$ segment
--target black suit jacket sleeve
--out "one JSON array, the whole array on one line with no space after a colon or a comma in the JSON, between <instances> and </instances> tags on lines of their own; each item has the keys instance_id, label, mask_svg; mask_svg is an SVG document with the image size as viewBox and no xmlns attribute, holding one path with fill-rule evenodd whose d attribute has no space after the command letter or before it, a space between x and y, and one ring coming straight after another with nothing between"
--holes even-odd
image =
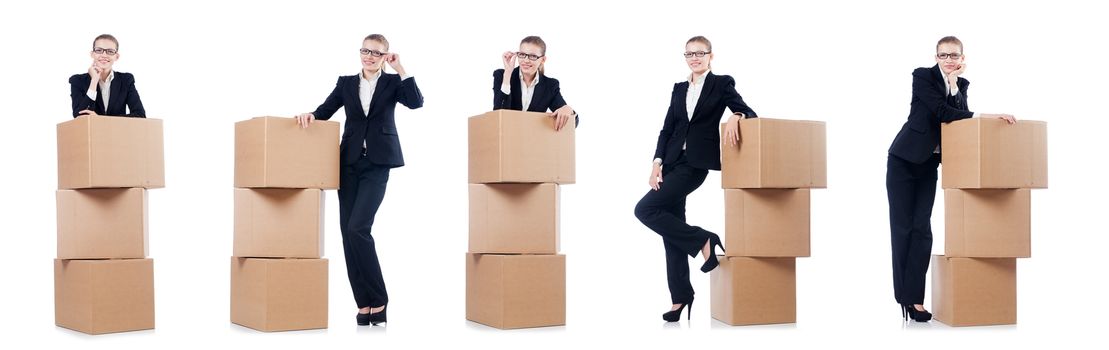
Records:
<instances>
[{"instance_id":1,"label":"black suit jacket sleeve","mask_svg":"<svg viewBox=\"0 0 1109 350\"><path fill-rule=\"evenodd\" d=\"M679 88L680 83L674 85L674 90L672 93L672 100L666 114L663 127L660 132L657 143L654 159L665 159L665 150L673 133L674 128L678 117L674 112L675 101L673 101Z\"/></svg>"},{"instance_id":2,"label":"black suit jacket sleeve","mask_svg":"<svg viewBox=\"0 0 1109 350\"><path fill-rule=\"evenodd\" d=\"M724 103L733 113L743 113L748 118L756 118L757 116L755 112L744 102L741 96L736 90L734 78L730 76L719 76L725 78L723 87Z\"/></svg>"},{"instance_id":3,"label":"black suit jacket sleeve","mask_svg":"<svg viewBox=\"0 0 1109 350\"><path fill-rule=\"evenodd\" d=\"M400 87L397 91L396 97L396 101L410 109L416 109L423 106L423 97L413 76L400 81Z\"/></svg>"},{"instance_id":4,"label":"black suit jacket sleeve","mask_svg":"<svg viewBox=\"0 0 1109 350\"><path fill-rule=\"evenodd\" d=\"M552 87L551 87L553 95L554 95L550 104L549 108L552 112L567 105L567 103L561 94L560 88L560 84L557 80L553 79L548 79L554 82ZM575 129L580 123L580 117L575 110L574 112L575 120Z\"/></svg>"},{"instance_id":5,"label":"black suit jacket sleeve","mask_svg":"<svg viewBox=\"0 0 1109 350\"><path fill-rule=\"evenodd\" d=\"M315 119L322 120L329 120L339 108L343 106L342 95L343 76L337 79L335 87L331 93L319 107L312 113Z\"/></svg>"},{"instance_id":6,"label":"black suit jacket sleeve","mask_svg":"<svg viewBox=\"0 0 1109 350\"><path fill-rule=\"evenodd\" d=\"M931 124L936 125L942 122L944 123L973 117L973 112L963 109L956 108L949 105L943 90L937 90L934 86L934 81L928 75L933 73L928 69L922 68L913 71L913 77L912 93L920 100L921 104L935 120L931 120ZM969 81L960 77L956 85L960 87L960 92L964 94L969 85Z\"/></svg>"},{"instance_id":7,"label":"black suit jacket sleeve","mask_svg":"<svg viewBox=\"0 0 1109 350\"><path fill-rule=\"evenodd\" d=\"M501 90L501 86L503 83L504 69L496 69L493 74L493 110L510 108L510 96Z\"/></svg>"},{"instance_id":8,"label":"black suit jacket sleeve","mask_svg":"<svg viewBox=\"0 0 1109 350\"><path fill-rule=\"evenodd\" d=\"M87 96L87 92L91 79L91 77L87 74L78 74L70 77L69 81L71 88L72 113L73 117L77 117L82 110L95 110L95 101Z\"/></svg>"},{"instance_id":9,"label":"black suit jacket sleeve","mask_svg":"<svg viewBox=\"0 0 1109 350\"><path fill-rule=\"evenodd\" d=\"M125 101L129 112L126 116L146 118L146 113L135 85L135 81L132 74L132 78L128 80L126 99Z\"/></svg>"}]
</instances>

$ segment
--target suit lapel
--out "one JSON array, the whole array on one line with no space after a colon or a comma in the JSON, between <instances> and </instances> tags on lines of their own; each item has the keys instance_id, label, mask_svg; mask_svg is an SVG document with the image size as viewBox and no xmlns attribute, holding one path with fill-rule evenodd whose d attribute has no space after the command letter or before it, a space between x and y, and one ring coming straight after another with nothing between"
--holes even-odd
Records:
<instances>
[{"instance_id":1,"label":"suit lapel","mask_svg":"<svg viewBox=\"0 0 1109 350\"><path fill-rule=\"evenodd\" d=\"M361 106L360 91L360 83L362 78L360 70L357 76L356 74L347 84L346 92L350 101L357 101L356 106L345 106L343 107L349 109L356 108L361 111L364 117L368 111L362 110Z\"/></svg>"},{"instance_id":2,"label":"suit lapel","mask_svg":"<svg viewBox=\"0 0 1109 350\"><path fill-rule=\"evenodd\" d=\"M519 110L523 110L522 103L522 88L520 76L520 71L519 66L513 70L512 79L510 82L510 105L511 109Z\"/></svg>"},{"instance_id":3,"label":"suit lapel","mask_svg":"<svg viewBox=\"0 0 1109 350\"><path fill-rule=\"evenodd\" d=\"M690 121L692 116L688 115L687 102L687 97L690 86L690 84L688 81L683 84L684 89L680 89L679 96L676 96L678 100L678 108L681 113L686 115L685 121Z\"/></svg>"},{"instance_id":4,"label":"suit lapel","mask_svg":"<svg viewBox=\"0 0 1109 350\"><path fill-rule=\"evenodd\" d=\"M704 104L707 96L711 91L714 85L714 76L711 71L707 73L704 79L702 89L699 96L697 103L694 109L693 115L690 119L691 123L694 118L700 114L699 112Z\"/></svg>"},{"instance_id":5,"label":"suit lapel","mask_svg":"<svg viewBox=\"0 0 1109 350\"><path fill-rule=\"evenodd\" d=\"M121 92L122 86L121 77L113 78L109 88L110 90L110 95L109 100L105 107L105 112L111 110L115 110L110 107L119 106L124 102L120 102L125 99ZM125 114L126 110L118 114Z\"/></svg>"},{"instance_id":6,"label":"suit lapel","mask_svg":"<svg viewBox=\"0 0 1109 350\"><path fill-rule=\"evenodd\" d=\"M533 91L532 96L531 103L527 109L528 111L537 112L547 112L545 108L541 109L536 109L536 107L542 104L538 101L545 101L544 94L547 90L545 87L546 79L542 74L537 73L537 79L539 79ZM521 101L522 99L522 94L523 90L521 90Z\"/></svg>"},{"instance_id":7,"label":"suit lapel","mask_svg":"<svg viewBox=\"0 0 1109 350\"><path fill-rule=\"evenodd\" d=\"M386 84L388 80L384 72L380 72L374 91L371 97L371 100L369 106L369 112L367 112L367 118L373 115L372 111L376 108L377 103L373 103L378 101L378 97L382 94Z\"/></svg>"}]
</instances>

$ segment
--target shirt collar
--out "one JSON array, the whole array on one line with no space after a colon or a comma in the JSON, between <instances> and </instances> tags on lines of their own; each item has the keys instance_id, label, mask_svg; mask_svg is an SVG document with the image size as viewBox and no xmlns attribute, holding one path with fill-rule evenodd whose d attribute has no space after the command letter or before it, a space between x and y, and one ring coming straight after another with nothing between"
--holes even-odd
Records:
<instances>
[{"instance_id":1,"label":"shirt collar","mask_svg":"<svg viewBox=\"0 0 1109 350\"><path fill-rule=\"evenodd\" d=\"M519 73L521 84L521 86L529 87L533 87L537 85L539 81L541 74L537 72L535 77L532 82L532 84L528 85L524 80L524 74L521 69Z\"/></svg>"},{"instance_id":2,"label":"shirt collar","mask_svg":"<svg viewBox=\"0 0 1109 350\"><path fill-rule=\"evenodd\" d=\"M693 76L692 72L689 76L688 75L686 80L692 85L701 85L704 81L707 76L711 73L711 70L706 70L706 72L701 75L697 78L697 81L693 81Z\"/></svg>"},{"instance_id":3,"label":"shirt collar","mask_svg":"<svg viewBox=\"0 0 1109 350\"><path fill-rule=\"evenodd\" d=\"M114 70L113 70L109 72L109 75L102 83L110 86L110 84L114 79L114 74L115 76Z\"/></svg>"},{"instance_id":4,"label":"shirt collar","mask_svg":"<svg viewBox=\"0 0 1109 350\"><path fill-rule=\"evenodd\" d=\"M363 73L364 72L360 70L358 74L361 83L372 83L377 81L378 79L382 74L382 70L379 69L370 79L366 79Z\"/></svg>"}]
</instances>

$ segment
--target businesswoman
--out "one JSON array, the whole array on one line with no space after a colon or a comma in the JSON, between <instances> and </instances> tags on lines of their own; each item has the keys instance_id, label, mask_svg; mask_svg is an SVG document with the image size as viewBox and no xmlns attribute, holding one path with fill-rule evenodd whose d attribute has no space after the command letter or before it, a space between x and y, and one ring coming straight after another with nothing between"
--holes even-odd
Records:
<instances>
[{"instance_id":1,"label":"businesswoman","mask_svg":"<svg viewBox=\"0 0 1109 350\"><path fill-rule=\"evenodd\" d=\"M687 79L674 85L670 103L657 143L651 172L648 183L651 189L636 205L635 215L645 225L662 237L666 254L667 278L673 306L670 311L663 314L663 319L669 322L677 322L682 310L692 306L694 291L690 283L687 256L695 257L699 252L705 259L700 271L709 272L719 264L714 250L718 246L723 247L717 234L685 223L685 198L702 184L710 170L720 170L720 139L719 124L726 107L734 113L727 120L724 137L733 147L738 140L738 123L741 118L756 118L755 112L747 106L735 88L735 80L730 76L713 74L710 69L713 56L711 43L706 37L698 36L687 40L684 54L686 63L692 72Z\"/></svg>"},{"instance_id":2,"label":"businesswoman","mask_svg":"<svg viewBox=\"0 0 1109 350\"><path fill-rule=\"evenodd\" d=\"M546 58L546 43L539 36L528 36L521 41L517 52L506 52L502 54L504 68L495 70L493 74L493 109L509 109L513 110L545 113L554 118L556 130L561 130L572 116L575 120L575 127L578 122L577 113L566 103L561 94L558 80L544 75L544 65Z\"/></svg>"},{"instance_id":3,"label":"businesswoman","mask_svg":"<svg viewBox=\"0 0 1109 350\"><path fill-rule=\"evenodd\" d=\"M136 88L134 76L130 73L118 72L113 71L113 65L120 58L118 40L110 34L103 34L95 37L91 53L92 63L87 72L70 76L69 81L71 88L72 114L75 118L82 115L103 115L137 117L145 118L146 114Z\"/></svg>"},{"instance_id":4,"label":"businesswoman","mask_svg":"<svg viewBox=\"0 0 1109 350\"><path fill-rule=\"evenodd\" d=\"M389 42L379 33L364 38L360 52L362 68L359 74L339 77L334 90L314 112L301 114L295 117L302 127L308 127L314 119L327 120L341 107L345 109L346 119L340 147L340 187L338 191L340 211L340 226L343 238L344 252L348 276L358 309L356 320L359 325L386 323L388 297L374 239L371 234L375 216L383 200L391 168L404 166L394 115L395 106L399 103L411 109L420 108L423 104L423 98L414 78L408 75L402 65L398 54L389 52ZM386 62L397 74L385 73L383 67Z\"/></svg>"},{"instance_id":5,"label":"businesswoman","mask_svg":"<svg viewBox=\"0 0 1109 350\"><path fill-rule=\"evenodd\" d=\"M932 316L923 306L926 274L928 268L932 243L930 220L936 192L937 170L941 160L940 124L978 116L969 110L967 99L968 80L961 77L966 68L961 40L949 35L939 40L936 47L936 66L915 69L912 74L912 93L909 116L892 143L888 151L886 182L890 219L894 294L904 320L912 319L918 322L928 322ZM980 117L1001 118L1012 124L1016 122L1013 116L1005 114L984 114Z\"/></svg>"}]
</instances>

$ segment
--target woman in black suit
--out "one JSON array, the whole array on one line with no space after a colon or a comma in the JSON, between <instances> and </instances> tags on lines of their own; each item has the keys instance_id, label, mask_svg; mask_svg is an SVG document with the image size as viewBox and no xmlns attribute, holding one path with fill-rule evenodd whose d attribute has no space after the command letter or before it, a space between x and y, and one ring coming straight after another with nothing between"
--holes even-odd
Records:
<instances>
[{"instance_id":1,"label":"woman in black suit","mask_svg":"<svg viewBox=\"0 0 1109 350\"><path fill-rule=\"evenodd\" d=\"M967 102L968 79L960 77L966 68L961 40L951 36L940 39L936 47L936 65L930 68L917 68L913 73L911 106L909 115L888 151L886 183L890 218L894 295L904 318L926 323L933 316L923 307L926 274L931 253L932 239L930 220L936 192L937 170L940 163L940 129L942 123L980 116L970 111ZM1014 116L1006 114L984 114L979 117L1004 119L1011 124L1015 122Z\"/></svg>"},{"instance_id":2,"label":"woman in black suit","mask_svg":"<svg viewBox=\"0 0 1109 350\"><path fill-rule=\"evenodd\" d=\"M87 73L77 74L70 77L72 109L73 118L83 115L103 115L136 117L145 118L145 111L136 88L133 74L115 71L111 68L120 57L118 40L110 34L102 34L94 39L93 47L90 53L93 62Z\"/></svg>"},{"instance_id":3,"label":"woman in black suit","mask_svg":"<svg viewBox=\"0 0 1109 350\"><path fill-rule=\"evenodd\" d=\"M666 254L668 284L672 301L672 310L663 314L663 319L669 322L677 322L682 310L692 306L694 291L689 281L689 269L687 256L694 257L700 252L705 259L700 271L709 272L719 264L714 250L718 245L723 249L718 235L696 226L691 226L685 222L685 198L703 183L709 170L720 170L720 139L719 124L726 107L733 112L727 121L724 137L733 146L738 140L738 123L740 119L757 117L754 111L746 105L736 90L734 78L726 75L715 75L710 70L713 57L710 41L701 35L687 40L684 56L691 73L687 80L675 84L663 126L658 139L649 184L652 189L636 204L635 215L640 221L662 237Z\"/></svg>"},{"instance_id":4,"label":"woman in black suit","mask_svg":"<svg viewBox=\"0 0 1109 350\"><path fill-rule=\"evenodd\" d=\"M578 122L577 113L566 103L561 94L558 80L544 75L544 64L547 58L545 54L546 43L539 36L528 36L521 41L518 52L506 52L501 56L505 68L495 70L493 74L494 81L493 88L493 109L507 109L546 113L555 119L555 127L558 131L565 125L570 117L575 117L575 127ZM519 66L515 67L518 59Z\"/></svg>"},{"instance_id":5,"label":"woman in black suit","mask_svg":"<svg viewBox=\"0 0 1109 350\"><path fill-rule=\"evenodd\" d=\"M301 114L295 118L302 127L308 127L314 119L327 120L341 107L345 108L346 119L340 147L341 168L339 189L340 221L346 265L355 300L359 309L355 319L359 325L386 323L386 308L388 297L371 231L375 216L384 197L390 169L404 165L394 115L397 102L413 110L423 105L423 97L414 79L406 73L397 54L389 52L389 44L383 35L373 34L364 39L360 53L362 68L358 75L341 76L332 92L314 112ZM383 66L387 62L398 74L384 73Z\"/></svg>"}]
</instances>

